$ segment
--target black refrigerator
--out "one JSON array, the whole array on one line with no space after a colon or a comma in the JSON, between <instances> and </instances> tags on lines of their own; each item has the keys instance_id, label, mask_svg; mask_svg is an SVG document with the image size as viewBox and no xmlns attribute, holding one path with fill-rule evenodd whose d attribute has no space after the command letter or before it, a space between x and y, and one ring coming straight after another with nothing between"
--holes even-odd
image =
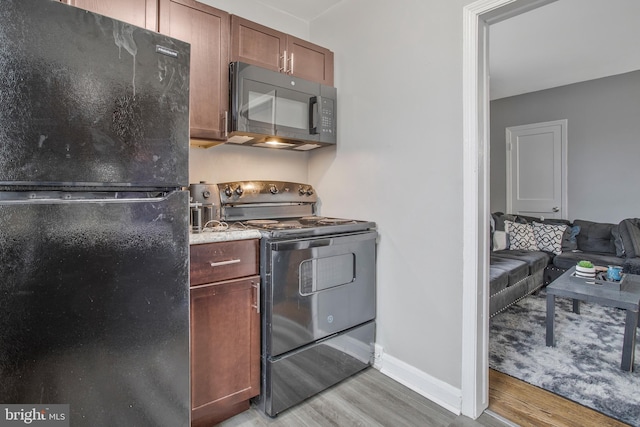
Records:
<instances>
[{"instance_id":1,"label":"black refrigerator","mask_svg":"<svg viewBox=\"0 0 640 427\"><path fill-rule=\"evenodd\" d=\"M61 417L73 426L188 426L190 410L189 379L188 216L188 177L190 45L171 38L51 0L3 0L0 9L0 397L1 417L25 416L33 409L45 414L47 405L69 410Z\"/></svg>"}]
</instances>

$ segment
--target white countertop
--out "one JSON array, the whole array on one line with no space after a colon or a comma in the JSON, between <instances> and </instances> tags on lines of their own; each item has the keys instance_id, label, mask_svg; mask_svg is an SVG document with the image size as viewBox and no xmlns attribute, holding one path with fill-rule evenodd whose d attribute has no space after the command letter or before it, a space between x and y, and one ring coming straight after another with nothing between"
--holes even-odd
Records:
<instances>
[{"instance_id":1,"label":"white countertop","mask_svg":"<svg viewBox=\"0 0 640 427\"><path fill-rule=\"evenodd\" d=\"M199 244L217 242L252 239L259 239L261 236L260 232L256 230L231 230L229 231L207 231L200 233L190 233L189 240L191 244Z\"/></svg>"}]
</instances>

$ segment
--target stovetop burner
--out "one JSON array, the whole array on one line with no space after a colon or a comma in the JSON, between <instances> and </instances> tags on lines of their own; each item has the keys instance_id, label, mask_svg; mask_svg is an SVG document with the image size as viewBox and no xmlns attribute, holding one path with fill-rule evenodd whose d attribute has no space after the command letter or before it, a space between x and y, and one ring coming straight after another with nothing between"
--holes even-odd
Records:
<instances>
[{"instance_id":1,"label":"stovetop burner","mask_svg":"<svg viewBox=\"0 0 640 427\"><path fill-rule=\"evenodd\" d=\"M299 221L303 223L315 223L320 221L321 220L325 219L325 217L319 216L306 216L299 218Z\"/></svg>"},{"instance_id":2,"label":"stovetop burner","mask_svg":"<svg viewBox=\"0 0 640 427\"><path fill-rule=\"evenodd\" d=\"M318 220L319 225L320 224L342 224L350 222L354 222L354 220L337 218L322 218Z\"/></svg>"},{"instance_id":3,"label":"stovetop burner","mask_svg":"<svg viewBox=\"0 0 640 427\"><path fill-rule=\"evenodd\" d=\"M249 220L243 223L247 226L259 228L263 229L274 230L282 230L300 228L302 227L301 224L296 221L290 221L282 222L277 220L269 219L261 219L257 220Z\"/></svg>"},{"instance_id":4,"label":"stovetop burner","mask_svg":"<svg viewBox=\"0 0 640 427\"><path fill-rule=\"evenodd\" d=\"M284 229L305 228L318 227L332 225L351 223L355 223L355 220L338 218L330 218L318 216L305 216L307 217L295 218L291 218L281 221L273 219L257 219L244 221L244 225L251 227L255 227L267 229Z\"/></svg>"},{"instance_id":5,"label":"stovetop burner","mask_svg":"<svg viewBox=\"0 0 640 427\"><path fill-rule=\"evenodd\" d=\"M283 223L274 224L268 225L264 228L276 230L295 229L302 228L300 224L283 222Z\"/></svg>"},{"instance_id":6,"label":"stovetop burner","mask_svg":"<svg viewBox=\"0 0 640 427\"><path fill-rule=\"evenodd\" d=\"M277 220L267 219L258 219L254 220L250 220L246 221L246 225L251 226L255 226L262 227L270 225L276 224L280 221Z\"/></svg>"}]
</instances>

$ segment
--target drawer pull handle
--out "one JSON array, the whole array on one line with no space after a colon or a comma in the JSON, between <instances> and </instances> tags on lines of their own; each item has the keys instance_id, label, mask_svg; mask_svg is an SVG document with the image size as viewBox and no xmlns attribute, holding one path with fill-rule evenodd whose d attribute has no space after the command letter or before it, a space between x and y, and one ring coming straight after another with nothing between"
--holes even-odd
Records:
<instances>
[{"instance_id":1,"label":"drawer pull handle","mask_svg":"<svg viewBox=\"0 0 640 427\"><path fill-rule=\"evenodd\" d=\"M230 260L217 262L210 262L211 267L216 267L223 266L227 265L240 263L242 261L239 259L234 259Z\"/></svg>"}]
</instances>

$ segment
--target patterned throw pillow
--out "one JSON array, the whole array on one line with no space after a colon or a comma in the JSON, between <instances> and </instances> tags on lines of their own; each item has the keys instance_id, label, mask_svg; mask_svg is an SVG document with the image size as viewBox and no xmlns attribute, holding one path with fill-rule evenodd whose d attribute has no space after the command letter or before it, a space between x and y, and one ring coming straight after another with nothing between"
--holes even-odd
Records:
<instances>
[{"instance_id":1,"label":"patterned throw pillow","mask_svg":"<svg viewBox=\"0 0 640 427\"><path fill-rule=\"evenodd\" d=\"M562 243L563 235L567 227L566 225L561 225L545 224L533 222L533 232L538 249L544 251L553 253L559 255L562 251Z\"/></svg>"},{"instance_id":2,"label":"patterned throw pillow","mask_svg":"<svg viewBox=\"0 0 640 427\"><path fill-rule=\"evenodd\" d=\"M533 228L531 224L522 224L507 220L505 220L505 229L509 237L509 249L532 250L538 250L537 244L533 232Z\"/></svg>"}]
</instances>

